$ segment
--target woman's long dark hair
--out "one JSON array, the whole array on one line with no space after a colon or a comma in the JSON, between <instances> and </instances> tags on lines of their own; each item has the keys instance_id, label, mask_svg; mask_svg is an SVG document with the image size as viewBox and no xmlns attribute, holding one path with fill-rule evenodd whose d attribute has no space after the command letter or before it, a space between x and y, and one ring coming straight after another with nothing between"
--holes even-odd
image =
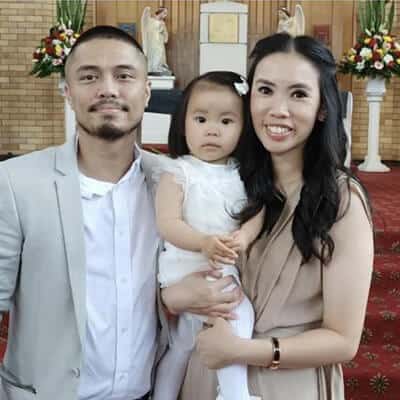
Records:
<instances>
[{"instance_id":1,"label":"woman's long dark hair","mask_svg":"<svg viewBox=\"0 0 400 400\"><path fill-rule=\"evenodd\" d=\"M322 264L326 265L332 257L335 245L329 231L340 216L338 215L341 198L339 190L338 175L341 171L347 179L347 190L349 190L350 179L356 179L344 165L347 146L347 139L342 118L341 97L337 86L335 61L330 51L315 39L305 36L292 37L284 33L278 33L258 41L250 56L252 61L248 77L250 88L252 87L255 71L260 61L269 55L279 52L288 53L294 51L310 62L319 72L321 106L326 118L322 121L316 120L314 127L304 147L303 184L299 202L295 210L292 231L295 243L299 249L305 263L315 256ZM248 205L239 216L242 222L247 221L265 206L266 214L262 233L271 231L283 208L285 199L274 184L273 167L270 153L264 147L256 135L250 113L247 113L246 129L239 145L240 174L245 185L249 201ZM247 109L250 109L250 91L247 98Z\"/></svg>"}]
</instances>

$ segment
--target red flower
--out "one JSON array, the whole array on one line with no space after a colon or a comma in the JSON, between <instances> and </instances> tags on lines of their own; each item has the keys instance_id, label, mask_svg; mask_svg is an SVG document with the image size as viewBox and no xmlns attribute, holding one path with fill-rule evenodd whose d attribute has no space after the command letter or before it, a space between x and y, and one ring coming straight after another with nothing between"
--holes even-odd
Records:
<instances>
[{"instance_id":1,"label":"red flower","mask_svg":"<svg viewBox=\"0 0 400 400\"><path fill-rule=\"evenodd\" d=\"M381 54L378 52L373 52L372 56L372 60L375 61L381 61Z\"/></svg>"},{"instance_id":2,"label":"red flower","mask_svg":"<svg viewBox=\"0 0 400 400\"><path fill-rule=\"evenodd\" d=\"M372 38L369 43L370 44L368 44L370 48L375 48L373 47L377 44L377 40L373 38Z\"/></svg>"},{"instance_id":3,"label":"red flower","mask_svg":"<svg viewBox=\"0 0 400 400\"><path fill-rule=\"evenodd\" d=\"M361 49L362 45L361 44L357 42L354 47L355 50L357 50Z\"/></svg>"},{"instance_id":4,"label":"red flower","mask_svg":"<svg viewBox=\"0 0 400 400\"><path fill-rule=\"evenodd\" d=\"M36 50L33 54L33 59L40 60L42 58L41 53L37 53Z\"/></svg>"},{"instance_id":5,"label":"red flower","mask_svg":"<svg viewBox=\"0 0 400 400\"><path fill-rule=\"evenodd\" d=\"M44 40L44 41L46 45L50 45L52 42L52 38L50 37L46 37Z\"/></svg>"},{"instance_id":6,"label":"red flower","mask_svg":"<svg viewBox=\"0 0 400 400\"><path fill-rule=\"evenodd\" d=\"M46 53L51 56L55 55L54 50L55 49L51 46L46 46Z\"/></svg>"},{"instance_id":7,"label":"red flower","mask_svg":"<svg viewBox=\"0 0 400 400\"><path fill-rule=\"evenodd\" d=\"M386 65L390 68L394 68L395 64L393 61L390 62Z\"/></svg>"},{"instance_id":8,"label":"red flower","mask_svg":"<svg viewBox=\"0 0 400 400\"><path fill-rule=\"evenodd\" d=\"M355 58L355 62L361 62L362 61L362 57L360 55L356 55Z\"/></svg>"}]
</instances>

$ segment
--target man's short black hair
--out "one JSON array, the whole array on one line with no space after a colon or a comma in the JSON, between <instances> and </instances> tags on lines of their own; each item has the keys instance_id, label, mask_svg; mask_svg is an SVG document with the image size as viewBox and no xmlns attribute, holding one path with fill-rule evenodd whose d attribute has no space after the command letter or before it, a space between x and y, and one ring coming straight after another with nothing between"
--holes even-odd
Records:
<instances>
[{"instance_id":1,"label":"man's short black hair","mask_svg":"<svg viewBox=\"0 0 400 400\"><path fill-rule=\"evenodd\" d=\"M73 54L80 45L95 39L113 39L122 41L126 43L130 44L145 57L143 50L140 44L130 35L124 31L116 27L109 25L99 25L89 29L85 31L79 36L74 44L71 49L66 62L70 59Z\"/></svg>"}]
</instances>

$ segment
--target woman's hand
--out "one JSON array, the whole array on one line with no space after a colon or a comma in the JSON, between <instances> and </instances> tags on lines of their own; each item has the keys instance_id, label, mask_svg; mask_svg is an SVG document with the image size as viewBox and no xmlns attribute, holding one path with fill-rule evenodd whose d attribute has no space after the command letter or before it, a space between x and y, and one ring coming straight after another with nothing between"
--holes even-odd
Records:
<instances>
[{"instance_id":1,"label":"woman's hand","mask_svg":"<svg viewBox=\"0 0 400 400\"><path fill-rule=\"evenodd\" d=\"M214 319L209 319L208 323L208 327L204 329L198 334L196 344L196 349L202 363L211 369L218 369L235 363L235 355L237 354L241 344L241 339L233 334L232 326L224 319L219 317Z\"/></svg>"},{"instance_id":2,"label":"woman's hand","mask_svg":"<svg viewBox=\"0 0 400 400\"><path fill-rule=\"evenodd\" d=\"M243 299L243 292L239 286L230 291L223 291L234 282L233 278L229 276L221 278L221 273L218 271L204 271L190 274L177 283L169 287L162 289L161 293L162 301L171 313L175 314L179 314L183 312L189 312L214 317L221 317L229 319L235 319L236 315L233 310ZM215 280L208 280L207 276L218 278Z\"/></svg>"}]
</instances>

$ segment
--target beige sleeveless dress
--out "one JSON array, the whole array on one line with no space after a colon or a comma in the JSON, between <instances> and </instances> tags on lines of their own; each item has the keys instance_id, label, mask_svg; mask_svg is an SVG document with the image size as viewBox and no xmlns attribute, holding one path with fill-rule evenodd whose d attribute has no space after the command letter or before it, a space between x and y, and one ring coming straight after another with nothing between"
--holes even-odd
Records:
<instances>
[{"instance_id":1,"label":"beige sleeveless dress","mask_svg":"<svg viewBox=\"0 0 400 400\"><path fill-rule=\"evenodd\" d=\"M256 317L253 338L261 338L273 336L286 337L320 326L323 312L322 291L322 279L323 269L316 260L301 266L301 255L294 243L291 229L294 213L300 194L300 190L288 199L280 217L270 234L262 236L253 246L248 258L243 264L241 272L243 288L253 305ZM344 389L341 365L331 365L317 368L301 369L282 369L275 371L264 368L248 366L250 394L260 396L264 400L344 400ZM193 352L181 392L180 400L216 400L216 374L201 364L196 353ZM352 189L357 192L363 201L368 216L368 209L364 197L357 184L352 185Z\"/></svg>"}]
</instances>

